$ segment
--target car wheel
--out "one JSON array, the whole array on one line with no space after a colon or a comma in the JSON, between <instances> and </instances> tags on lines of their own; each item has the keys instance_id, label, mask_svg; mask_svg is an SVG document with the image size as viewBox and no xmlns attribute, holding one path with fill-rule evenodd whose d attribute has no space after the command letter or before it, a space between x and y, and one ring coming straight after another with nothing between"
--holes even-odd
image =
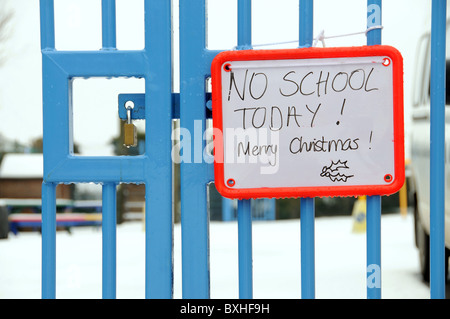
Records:
<instances>
[{"instance_id":1,"label":"car wheel","mask_svg":"<svg viewBox=\"0 0 450 319\"><path fill-rule=\"evenodd\" d=\"M416 241L419 252L420 269L422 277L424 281L429 282L430 276L430 242L429 235L425 231L419 220L416 223Z\"/></svg>"},{"instance_id":2,"label":"car wheel","mask_svg":"<svg viewBox=\"0 0 450 319\"><path fill-rule=\"evenodd\" d=\"M430 275L430 258L429 239L429 235L425 232L423 228L421 227L422 228L418 230L418 245L419 251L420 269L423 280L424 280L429 283Z\"/></svg>"}]
</instances>

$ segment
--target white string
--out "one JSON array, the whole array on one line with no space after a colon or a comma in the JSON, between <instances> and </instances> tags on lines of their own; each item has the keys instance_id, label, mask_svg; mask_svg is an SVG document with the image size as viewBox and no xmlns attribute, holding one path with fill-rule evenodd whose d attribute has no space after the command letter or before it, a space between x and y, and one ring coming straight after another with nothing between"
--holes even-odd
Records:
<instances>
[{"instance_id":1,"label":"white string","mask_svg":"<svg viewBox=\"0 0 450 319\"><path fill-rule=\"evenodd\" d=\"M367 33L373 30L377 29L381 29L384 27L380 25L377 26L373 26L368 28L364 31L360 32L350 33L340 35L328 36L324 36L324 30L322 30L319 34L314 40L313 46L315 47L319 41L322 42L323 47L325 47L325 39L336 38L341 37L352 36L361 34L365 34L367 37Z\"/></svg>"},{"instance_id":2,"label":"white string","mask_svg":"<svg viewBox=\"0 0 450 319\"><path fill-rule=\"evenodd\" d=\"M313 46L315 47L319 41L322 42L323 47L325 47L325 39L328 39L341 37L352 36L361 34L365 34L367 37L367 33L373 30L377 29L381 29L384 27L379 25L380 26L373 26L368 28L364 31L360 32L350 33L339 35L329 36L325 36L324 34L324 30L322 30L316 38L314 38ZM265 46L280 45L285 44L298 43L298 39L293 41L288 41L271 43L261 44L255 44L251 46L253 47L260 47Z\"/></svg>"}]
</instances>

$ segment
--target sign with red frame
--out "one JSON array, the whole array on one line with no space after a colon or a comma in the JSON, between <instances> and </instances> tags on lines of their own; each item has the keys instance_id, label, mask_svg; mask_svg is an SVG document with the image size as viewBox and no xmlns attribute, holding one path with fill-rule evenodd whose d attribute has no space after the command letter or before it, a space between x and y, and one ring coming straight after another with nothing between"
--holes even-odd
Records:
<instances>
[{"instance_id":1,"label":"sign with red frame","mask_svg":"<svg viewBox=\"0 0 450 319\"><path fill-rule=\"evenodd\" d=\"M214 137L214 163L216 188L222 196L230 198L269 198L335 196L384 195L395 193L404 184L403 58L393 46L373 46L334 48L303 48L299 49L226 51L218 54L213 61L211 71Z\"/></svg>"}]
</instances>

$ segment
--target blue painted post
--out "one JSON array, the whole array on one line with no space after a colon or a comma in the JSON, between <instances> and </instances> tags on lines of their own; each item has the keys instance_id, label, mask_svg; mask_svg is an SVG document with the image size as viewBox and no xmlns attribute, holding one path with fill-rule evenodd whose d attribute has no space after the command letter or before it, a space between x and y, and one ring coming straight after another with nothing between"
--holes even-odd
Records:
<instances>
[{"instance_id":1,"label":"blue painted post","mask_svg":"<svg viewBox=\"0 0 450 319\"><path fill-rule=\"evenodd\" d=\"M107 183L102 186L102 263L102 295L104 299L116 299L116 184L112 183Z\"/></svg>"},{"instance_id":2,"label":"blue painted post","mask_svg":"<svg viewBox=\"0 0 450 319\"><path fill-rule=\"evenodd\" d=\"M267 209L267 210L265 213L265 219L270 220L275 220L276 218L276 199L266 199Z\"/></svg>"},{"instance_id":3,"label":"blue painted post","mask_svg":"<svg viewBox=\"0 0 450 319\"><path fill-rule=\"evenodd\" d=\"M172 6L171 1L161 0L145 0L145 51L148 56L146 63L147 71L145 86L145 99L146 107L145 111L146 123L145 131L146 135L145 142L145 211L146 263L145 294L146 298L168 299L173 297L173 251L172 162L171 154L172 148L172 46Z\"/></svg>"},{"instance_id":4,"label":"blue painted post","mask_svg":"<svg viewBox=\"0 0 450 319\"><path fill-rule=\"evenodd\" d=\"M47 49L51 49L51 50L55 48L55 41L54 18L54 4L53 0L40 0L40 10L41 40L41 50Z\"/></svg>"},{"instance_id":5,"label":"blue painted post","mask_svg":"<svg viewBox=\"0 0 450 319\"><path fill-rule=\"evenodd\" d=\"M301 220L301 286L302 298L307 299L311 299L315 298L315 260L314 241L315 227L314 223L315 215L315 211L314 198L301 198L300 204ZM299 47L309 47L312 45L313 37L313 0L299 0Z\"/></svg>"},{"instance_id":6,"label":"blue painted post","mask_svg":"<svg viewBox=\"0 0 450 319\"><path fill-rule=\"evenodd\" d=\"M102 185L102 252L103 256L102 265L102 295L104 299L116 299L116 183L107 183ZM115 0L102 0L102 50L116 49L116 29L115 6Z\"/></svg>"},{"instance_id":7,"label":"blue painted post","mask_svg":"<svg viewBox=\"0 0 450 319\"><path fill-rule=\"evenodd\" d=\"M237 49L241 50L246 49L252 49L251 24L252 24L251 13L251 0L238 0L238 9L237 13L238 17L238 42Z\"/></svg>"},{"instance_id":8,"label":"blue painted post","mask_svg":"<svg viewBox=\"0 0 450 319\"><path fill-rule=\"evenodd\" d=\"M241 299L250 299L253 297L252 254L252 221L251 200L238 200L238 209L237 211L238 219L239 273L239 295ZM238 44L237 49L252 49L251 40L251 0L238 0Z\"/></svg>"},{"instance_id":9,"label":"blue painted post","mask_svg":"<svg viewBox=\"0 0 450 319\"><path fill-rule=\"evenodd\" d=\"M368 196L366 200L367 209L366 207L367 243L367 299L381 299L381 196Z\"/></svg>"},{"instance_id":10,"label":"blue painted post","mask_svg":"<svg viewBox=\"0 0 450 319\"><path fill-rule=\"evenodd\" d=\"M253 298L253 282L252 259L252 231L251 200L238 200L238 244L239 266L239 297L242 299L249 299Z\"/></svg>"},{"instance_id":11,"label":"blue painted post","mask_svg":"<svg viewBox=\"0 0 450 319\"><path fill-rule=\"evenodd\" d=\"M189 161L181 161L180 166L181 200L182 254L182 292L183 298L206 299L210 297L209 256L209 241L207 197L207 184L214 180L213 163L204 161L201 156L206 145L203 139L203 129L206 125L205 85L206 79L210 73L211 63L218 51L206 50L206 38L205 17L206 11L205 0L180 0L180 118L180 126L186 129L192 136L183 136L183 139L194 155ZM199 144L196 140L202 140Z\"/></svg>"},{"instance_id":12,"label":"blue painted post","mask_svg":"<svg viewBox=\"0 0 450 319\"><path fill-rule=\"evenodd\" d=\"M103 49L116 49L116 16L115 18L116 10L116 5L115 0L102 0L102 45Z\"/></svg>"},{"instance_id":13,"label":"blue painted post","mask_svg":"<svg viewBox=\"0 0 450 319\"><path fill-rule=\"evenodd\" d=\"M233 205L233 201L230 199L223 197L222 198L222 220L225 221L230 221L235 220L234 210Z\"/></svg>"},{"instance_id":14,"label":"blue painted post","mask_svg":"<svg viewBox=\"0 0 450 319\"><path fill-rule=\"evenodd\" d=\"M445 102L446 57L446 0L432 0L431 50L431 94L430 98L431 106L430 153L430 262L430 290L431 298L435 299L440 298L445 298L445 246L444 242L445 234L444 206L445 200L445 173L444 169L445 163Z\"/></svg>"},{"instance_id":15,"label":"blue painted post","mask_svg":"<svg viewBox=\"0 0 450 319\"><path fill-rule=\"evenodd\" d=\"M42 183L42 299L54 299L56 296L56 185L52 183Z\"/></svg>"},{"instance_id":16,"label":"blue painted post","mask_svg":"<svg viewBox=\"0 0 450 319\"><path fill-rule=\"evenodd\" d=\"M381 196L367 196L366 202L367 208L366 206L367 244L367 299L377 299L381 298ZM382 0L368 0L367 5L367 27L381 26L381 16ZM373 29L367 33L367 45L374 45L381 44L381 29Z\"/></svg>"},{"instance_id":17,"label":"blue painted post","mask_svg":"<svg viewBox=\"0 0 450 319\"><path fill-rule=\"evenodd\" d=\"M315 215L315 203L314 198L301 198L300 208L301 214L301 295L303 299L315 299L315 251L314 247L315 243L315 227L314 223Z\"/></svg>"},{"instance_id":18,"label":"blue painted post","mask_svg":"<svg viewBox=\"0 0 450 319\"><path fill-rule=\"evenodd\" d=\"M42 277L42 299L54 299L56 296L56 184L52 183L43 182L42 187ZM41 29L41 50L55 50L54 12L54 5L53 0L40 0ZM47 91L43 91L43 99L51 100L51 92ZM50 151L45 140L44 141L44 151ZM43 79L43 87L45 87L45 79ZM49 107L45 103L44 108Z\"/></svg>"},{"instance_id":19,"label":"blue painted post","mask_svg":"<svg viewBox=\"0 0 450 319\"><path fill-rule=\"evenodd\" d=\"M313 9L314 5L313 4L313 0L299 0L299 47L311 47L313 40Z\"/></svg>"}]
</instances>

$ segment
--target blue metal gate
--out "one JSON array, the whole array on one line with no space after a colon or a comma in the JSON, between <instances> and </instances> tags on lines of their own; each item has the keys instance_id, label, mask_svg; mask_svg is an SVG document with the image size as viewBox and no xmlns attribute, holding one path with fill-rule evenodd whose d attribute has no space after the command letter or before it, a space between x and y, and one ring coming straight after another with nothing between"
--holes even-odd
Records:
<instances>
[{"instance_id":1,"label":"blue metal gate","mask_svg":"<svg viewBox=\"0 0 450 319\"><path fill-rule=\"evenodd\" d=\"M180 0L180 98L175 100L172 91L172 51L171 0L145 0L145 49L137 51L116 50L115 0L102 0L102 49L98 51L55 51L54 12L53 0L41 0L41 42L43 71L44 179L42 191L43 212L42 245L42 298L55 298L56 242L55 186L61 183L101 183L103 190L103 298L116 298L116 186L120 183L144 183L146 187L145 235L146 239L146 298L173 298L172 185L171 132L173 118L179 115L173 104L179 105L180 126L202 137L208 116L206 80L210 75L211 62L219 51L208 50L206 44L205 0ZM145 78L145 153L138 156L104 157L81 157L73 155L71 88L73 79L79 77L116 77L121 76ZM214 181L212 160L195 159L181 164L182 288L183 298L210 298L207 185ZM381 298L381 248L380 242L381 196L369 196L367 200L367 298ZM302 298L315 298L314 227L315 214L314 198L302 198L300 206L301 216L301 286ZM250 200L239 200L238 205L239 277L239 298L253 298L252 268L252 221ZM443 199L443 181L431 193L438 197L432 202L439 206L432 215L432 253L432 270L431 285L432 297L443 297ZM433 0L433 33L439 38L434 40L432 68L432 81L444 81L442 53L445 49L445 0ZM310 47L313 42L313 0L299 0L299 47ZM251 0L238 0L238 49L252 48L251 33ZM367 0L367 45L381 44L381 0ZM432 84L432 102L442 111L444 93L441 88L436 92ZM439 153L443 149L442 124L433 125L438 131L438 142L433 144ZM189 139L191 149L205 149L205 140ZM443 167L436 167L437 171L433 176L442 176ZM445 118L438 112L435 122Z\"/></svg>"},{"instance_id":2,"label":"blue metal gate","mask_svg":"<svg viewBox=\"0 0 450 319\"><path fill-rule=\"evenodd\" d=\"M172 115L171 2L164 0L145 1L145 49L138 51L122 51L116 49L115 0L102 0L102 49L98 51L55 51L54 12L53 0L42 0L40 4L41 8L41 40L43 73L44 171L44 180L42 190L43 235L42 298L55 298L55 247L56 243L55 210L55 188L58 183L83 183L92 182L102 184L103 192L103 298L116 298L116 187L118 183L146 183L146 298L171 298L173 277L172 264L172 190L171 131ZM147 107L145 111L146 125L145 154L137 156L103 157L82 157L73 155L71 87L73 79L77 77L120 77L118 76L145 78L145 99ZM148 150L159 150L150 155Z\"/></svg>"}]
</instances>

